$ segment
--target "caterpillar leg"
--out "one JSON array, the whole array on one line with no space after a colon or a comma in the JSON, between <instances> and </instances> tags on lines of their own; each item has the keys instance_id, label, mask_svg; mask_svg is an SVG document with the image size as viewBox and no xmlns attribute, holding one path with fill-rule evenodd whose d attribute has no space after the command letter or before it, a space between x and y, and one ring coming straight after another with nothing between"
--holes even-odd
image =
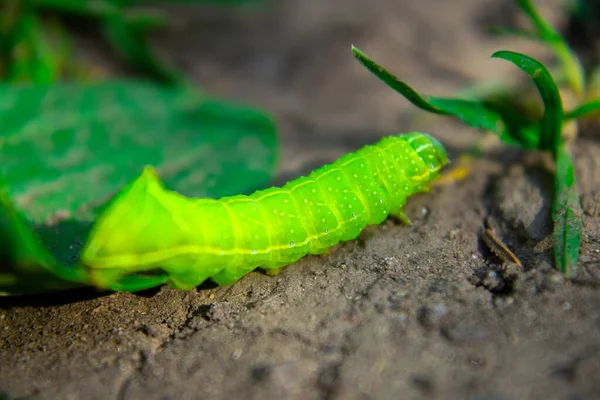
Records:
<instances>
[{"instance_id":1,"label":"caterpillar leg","mask_svg":"<svg viewBox=\"0 0 600 400\"><path fill-rule=\"evenodd\" d=\"M221 286L227 286L231 285L235 283L248 273L255 269L255 267L249 269L243 268L235 268L235 271L230 270L226 269L212 276L211 279L216 283Z\"/></svg>"},{"instance_id":2,"label":"caterpillar leg","mask_svg":"<svg viewBox=\"0 0 600 400\"><path fill-rule=\"evenodd\" d=\"M96 286L100 288L104 288L113 289L113 286L117 285L119 281L125 277L126 273L124 273L122 269L116 268L101 268L90 270L90 279L92 283Z\"/></svg>"},{"instance_id":3,"label":"caterpillar leg","mask_svg":"<svg viewBox=\"0 0 600 400\"><path fill-rule=\"evenodd\" d=\"M116 291L121 291L132 292L144 290L161 285L167 281L169 277L166 273L155 275L132 274L128 275L119 268L109 269L98 269L93 271L91 277L92 282L98 287L105 288Z\"/></svg>"},{"instance_id":4,"label":"caterpillar leg","mask_svg":"<svg viewBox=\"0 0 600 400\"><path fill-rule=\"evenodd\" d=\"M269 269L266 269L264 270L266 274L272 277L278 275L281 270L280 268L273 268Z\"/></svg>"},{"instance_id":5,"label":"caterpillar leg","mask_svg":"<svg viewBox=\"0 0 600 400\"><path fill-rule=\"evenodd\" d=\"M283 267L290 265L290 262L280 262L273 265L268 266L263 266L262 268L265 272L268 275L272 277L278 275Z\"/></svg>"},{"instance_id":6,"label":"caterpillar leg","mask_svg":"<svg viewBox=\"0 0 600 400\"><path fill-rule=\"evenodd\" d=\"M202 284L209 277L204 274L199 275L198 272L192 271L187 272L183 272L171 274L169 276L168 286L172 288L184 290L189 290Z\"/></svg>"},{"instance_id":7,"label":"caterpillar leg","mask_svg":"<svg viewBox=\"0 0 600 400\"><path fill-rule=\"evenodd\" d=\"M400 209L396 209L391 211L389 214L390 217L395 220L399 222L408 226L412 226L412 222L411 221L408 217L402 210L401 207Z\"/></svg>"},{"instance_id":8,"label":"caterpillar leg","mask_svg":"<svg viewBox=\"0 0 600 400\"><path fill-rule=\"evenodd\" d=\"M150 276L139 276L133 275L125 277L118 282L110 286L110 289L116 291L134 292L149 289L158 286L167 282L169 278L167 274L162 275Z\"/></svg>"}]
</instances>

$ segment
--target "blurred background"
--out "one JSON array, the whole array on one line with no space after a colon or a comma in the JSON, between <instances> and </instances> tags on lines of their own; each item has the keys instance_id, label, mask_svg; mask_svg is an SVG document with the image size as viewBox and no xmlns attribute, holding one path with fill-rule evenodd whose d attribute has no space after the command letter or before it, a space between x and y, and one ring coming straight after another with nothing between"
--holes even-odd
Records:
<instances>
[{"instance_id":1,"label":"blurred background","mask_svg":"<svg viewBox=\"0 0 600 400\"><path fill-rule=\"evenodd\" d=\"M519 75L511 65L488 58L492 52L506 47L544 58L535 43L488 36L485 31L492 25L517 26L520 20L514 2L489 0L420 1L364 0L282 0L144 1L2 0L3 76L9 81L105 80L117 77L145 77L164 83L187 80L206 93L256 105L273 114L283 141L282 174L291 174L310 158L317 164L343 151L352 149L386 134L418 128L410 119L415 113L414 107L373 77L353 59L349 47L354 44L422 93L448 96L472 84ZM535 3L543 15L560 26L567 27L569 16L565 11L573 3L559 0L543 0ZM444 137L448 120L444 120L439 128L435 125L427 127ZM469 133L447 136L450 141L470 140ZM288 151L295 147L294 156Z\"/></svg>"}]
</instances>

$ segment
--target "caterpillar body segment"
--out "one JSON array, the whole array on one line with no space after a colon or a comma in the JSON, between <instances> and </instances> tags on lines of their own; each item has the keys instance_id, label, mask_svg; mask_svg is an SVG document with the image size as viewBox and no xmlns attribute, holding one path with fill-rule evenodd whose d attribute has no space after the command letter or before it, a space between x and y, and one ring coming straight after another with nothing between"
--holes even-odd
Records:
<instances>
[{"instance_id":1,"label":"caterpillar body segment","mask_svg":"<svg viewBox=\"0 0 600 400\"><path fill-rule=\"evenodd\" d=\"M147 166L142 175L117 194L94 227L82 255L82 262L89 272L92 280L99 287L126 290L126 281L135 273L160 272L172 287L183 289L193 288L209 278L221 285L230 285L257 267L272 271L292 263L308 254L320 254L338 242L355 239L367 225L382 223L390 213L402 217L401 209L410 195L424 191L448 160L445 150L437 140L426 134L412 133L384 138L375 145L367 146L313 172L309 176L296 179L279 188L274 187L258 191L248 196L240 195L218 199L188 198L165 189L152 169Z\"/></svg>"}]
</instances>

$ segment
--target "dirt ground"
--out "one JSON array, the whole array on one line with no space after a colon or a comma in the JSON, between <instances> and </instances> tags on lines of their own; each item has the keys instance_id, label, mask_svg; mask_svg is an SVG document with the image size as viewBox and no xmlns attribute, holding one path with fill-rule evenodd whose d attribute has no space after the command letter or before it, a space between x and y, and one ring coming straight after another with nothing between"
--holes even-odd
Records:
<instances>
[{"instance_id":1,"label":"dirt ground","mask_svg":"<svg viewBox=\"0 0 600 400\"><path fill-rule=\"evenodd\" d=\"M326 256L305 258L272 277L254 271L232 287L203 286L188 293L164 288L137 294L114 294L83 290L48 296L2 298L0 307L0 398L55 399L254 399L275 398L298 399L600 399L600 136L584 135L576 146L577 168L584 212L584 232L578 280L566 281L552 269L551 216L552 178L539 157L503 147L477 162L469 178L412 198L406 209L413 227L388 222L367 228L357 240L340 245ZM523 76L509 63L488 58L496 50L512 48L546 60L547 54L534 44L486 37L484 27L490 23L510 23L516 19L511 0L400 1L394 0L281 0L268 10L243 9L233 12L212 8L172 7L176 26L156 44L211 92L268 107L276 117L282 133L283 152L280 183L388 134L416 129L430 131L449 147L453 161L479 133L442 117L424 116L359 65L349 51L353 43L424 93L448 95L477 81ZM486 217L496 226L497 233L525 264L524 271L510 266L504 271L479 238ZM560 23L558 1L545 1L541 10Z\"/></svg>"}]
</instances>

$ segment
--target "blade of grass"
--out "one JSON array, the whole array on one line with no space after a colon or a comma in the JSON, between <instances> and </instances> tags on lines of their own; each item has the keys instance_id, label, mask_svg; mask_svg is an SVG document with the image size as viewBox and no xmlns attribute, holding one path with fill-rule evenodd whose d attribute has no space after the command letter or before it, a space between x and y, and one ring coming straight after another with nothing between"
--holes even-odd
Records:
<instances>
[{"instance_id":1,"label":"blade of grass","mask_svg":"<svg viewBox=\"0 0 600 400\"><path fill-rule=\"evenodd\" d=\"M513 63L519 68L531 76L541 96L544 103L544 114L540 123L540 133L539 150L550 150L555 157L561 141L561 134L563 119L563 114L562 101L557 87L551 75L545 66L538 61L526 55L510 51L500 51L493 54L491 58L499 58L504 59Z\"/></svg>"},{"instance_id":2,"label":"blade of grass","mask_svg":"<svg viewBox=\"0 0 600 400\"><path fill-rule=\"evenodd\" d=\"M589 113L595 112L600 110L600 99L596 99L578 106L577 108L569 112L564 115L565 120L572 119L576 119L581 117Z\"/></svg>"},{"instance_id":3,"label":"blade of grass","mask_svg":"<svg viewBox=\"0 0 600 400\"><path fill-rule=\"evenodd\" d=\"M360 63L377 77L393 89L401 94L416 106L426 111L438 114L450 115L450 113L434 106L421 96L413 89L408 85L389 72L383 67L374 61L364 53L353 45L352 46L352 52L354 56Z\"/></svg>"},{"instance_id":4,"label":"blade of grass","mask_svg":"<svg viewBox=\"0 0 600 400\"><path fill-rule=\"evenodd\" d=\"M544 102L544 114L540 123L541 127L540 149L552 151L556 164L555 191L552 212L554 223L554 255L556 267L568 277L573 277L576 272L576 267L583 228L581 206L577 192L574 169L572 159L562 142L561 138L563 122L563 114L562 103L558 89L552 77L546 68L538 61L522 54L508 51L496 52L492 57L504 59L513 63L532 77Z\"/></svg>"},{"instance_id":5,"label":"blade of grass","mask_svg":"<svg viewBox=\"0 0 600 400\"><path fill-rule=\"evenodd\" d=\"M576 266L578 258L581 241L581 235L583 230L581 205L577 191L573 162L571 156L564 146L560 146L557 153L556 166L555 195L552 211L555 227L553 235L554 243L554 256L557 267L563 274L569 278L573 278L576 273Z\"/></svg>"},{"instance_id":6,"label":"blade of grass","mask_svg":"<svg viewBox=\"0 0 600 400\"><path fill-rule=\"evenodd\" d=\"M536 124L503 105L486 101L464 99L444 98L429 96L421 96L415 90L392 74L357 48L352 45L352 52L355 58L373 74L420 109L438 114L452 116L461 120L469 126L495 133L506 143L520 146L527 149L538 148L539 142L538 128Z\"/></svg>"},{"instance_id":7,"label":"blade of grass","mask_svg":"<svg viewBox=\"0 0 600 400\"><path fill-rule=\"evenodd\" d=\"M539 37L551 47L557 57L563 65L565 76L571 87L577 95L582 95L585 87L585 75L583 67L566 42L558 32L547 22L539 15L531 0L516 0L518 5L522 10L530 19L536 28Z\"/></svg>"},{"instance_id":8,"label":"blade of grass","mask_svg":"<svg viewBox=\"0 0 600 400\"><path fill-rule=\"evenodd\" d=\"M414 89L381 66L360 50L352 45L352 53L357 60L373 74L393 89L402 95L414 105L423 110L437 114L458 117L466 123L471 126L499 133L504 130L504 125L502 119L498 114L487 109L482 102L474 100L469 100L442 98L438 98L431 96L422 96Z\"/></svg>"}]
</instances>

